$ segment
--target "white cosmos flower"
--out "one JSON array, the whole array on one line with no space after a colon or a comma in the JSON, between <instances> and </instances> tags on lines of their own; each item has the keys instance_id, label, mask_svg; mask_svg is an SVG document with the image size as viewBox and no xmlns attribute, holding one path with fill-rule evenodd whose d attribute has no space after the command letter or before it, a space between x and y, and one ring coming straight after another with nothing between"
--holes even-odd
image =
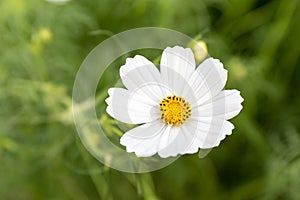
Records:
<instances>
[{"instance_id":1,"label":"white cosmos flower","mask_svg":"<svg viewBox=\"0 0 300 200\"><path fill-rule=\"evenodd\" d=\"M127 152L133 152L139 157L146 157L151 156L157 153L161 157L165 158L171 156L196 153L199 149L209 149L218 146L226 136L231 134L234 128L233 124L227 121L235 116L241 111L243 99L238 90L223 90L227 79L227 71L218 59L208 58L204 60L196 69L194 56L191 49L176 46L172 48L168 47L163 51L160 64L160 70L151 62L143 56L137 55L133 58L127 58L126 63L120 69L120 75L123 83L127 89L119 88L111 88L108 90L109 96L106 100L108 106L106 111L112 117L122 122L132 124L142 124L125 133L121 138L120 143L126 147Z\"/></svg>"}]
</instances>

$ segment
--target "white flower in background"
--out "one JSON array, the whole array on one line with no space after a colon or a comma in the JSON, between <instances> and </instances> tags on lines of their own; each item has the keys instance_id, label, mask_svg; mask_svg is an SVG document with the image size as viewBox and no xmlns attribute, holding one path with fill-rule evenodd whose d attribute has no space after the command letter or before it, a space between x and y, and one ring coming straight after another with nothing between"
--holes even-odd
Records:
<instances>
[{"instance_id":1,"label":"white flower in background","mask_svg":"<svg viewBox=\"0 0 300 200\"><path fill-rule=\"evenodd\" d=\"M196 153L199 149L208 149L218 146L226 136L231 134L234 128L233 124L227 121L235 116L241 111L243 99L238 90L223 90L227 79L227 70L223 69L223 65L218 59L208 58L201 63L196 69L194 56L191 49L176 46L173 48L167 47L163 52L160 64L160 70L151 62L142 56L138 55L133 58L127 58L126 63L120 69L120 75L123 83L127 89L119 88L111 88L108 90L109 96L106 100L108 106L106 111L112 117L122 122L132 124L143 124L125 133L121 138L120 143L125 146L128 152L133 152L139 157L147 157L156 154L163 158L180 154L189 154Z\"/></svg>"}]
</instances>

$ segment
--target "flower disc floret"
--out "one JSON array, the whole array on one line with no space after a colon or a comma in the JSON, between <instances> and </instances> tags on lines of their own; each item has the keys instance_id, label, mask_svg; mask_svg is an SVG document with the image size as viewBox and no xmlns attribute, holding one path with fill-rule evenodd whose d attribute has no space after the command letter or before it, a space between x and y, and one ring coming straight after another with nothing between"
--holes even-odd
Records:
<instances>
[{"instance_id":1,"label":"flower disc floret","mask_svg":"<svg viewBox=\"0 0 300 200\"><path fill-rule=\"evenodd\" d=\"M161 113L160 114L160 119L164 121L167 125L173 125L178 126L184 123L186 119L188 119L191 115L191 107L189 103L182 97L179 97L175 95L171 95L173 96L168 96L161 101L159 105Z\"/></svg>"}]
</instances>

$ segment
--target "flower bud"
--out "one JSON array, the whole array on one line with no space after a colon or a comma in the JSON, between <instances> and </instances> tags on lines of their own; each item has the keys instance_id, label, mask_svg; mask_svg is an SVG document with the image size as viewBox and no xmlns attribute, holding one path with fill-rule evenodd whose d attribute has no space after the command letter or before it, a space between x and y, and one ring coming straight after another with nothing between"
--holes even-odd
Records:
<instances>
[{"instance_id":1,"label":"flower bud","mask_svg":"<svg viewBox=\"0 0 300 200\"><path fill-rule=\"evenodd\" d=\"M191 43L191 45L190 45L192 50L193 50L195 57L196 63L198 64L202 62L207 56L208 55L208 51L207 46L205 42L201 40L197 40L197 41Z\"/></svg>"}]
</instances>

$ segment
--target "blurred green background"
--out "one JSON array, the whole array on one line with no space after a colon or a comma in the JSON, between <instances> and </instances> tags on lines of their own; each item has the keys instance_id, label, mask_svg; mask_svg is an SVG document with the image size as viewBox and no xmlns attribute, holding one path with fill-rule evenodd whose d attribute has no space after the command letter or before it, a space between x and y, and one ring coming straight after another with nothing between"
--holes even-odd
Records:
<instances>
[{"instance_id":1,"label":"blurred green background","mask_svg":"<svg viewBox=\"0 0 300 200\"><path fill-rule=\"evenodd\" d=\"M300 92L300 4L298 0L205 0L201 1L191 0L182 1L178 0L142 0L138 1L124 0L74 0L61 4L39 0L1 0L0 5L0 180L0 199L9 200L52 199L219 199L279 199L296 200L300 199ZM71 105L72 88L76 73L87 54L99 43L114 34L128 29L146 26L155 26L173 29L206 42L209 54L221 60L229 71L229 79L226 88L238 88L245 100L243 112L232 120L236 127L232 135L228 137L204 159L199 159L197 154L183 156L166 168L147 174L129 174L110 169L95 160L84 148L78 138L72 118ZM124 60L110 69L113 73L107 73L101 83L105 93L98 93L100 99L104 99L107 90L118 77L118 69ZM116 127L113 120L104 115L100 115L99 120L117 142L120 132ZM105 109L105 103L101 100L98 106Z\"/></svg>"}]
</instances>

